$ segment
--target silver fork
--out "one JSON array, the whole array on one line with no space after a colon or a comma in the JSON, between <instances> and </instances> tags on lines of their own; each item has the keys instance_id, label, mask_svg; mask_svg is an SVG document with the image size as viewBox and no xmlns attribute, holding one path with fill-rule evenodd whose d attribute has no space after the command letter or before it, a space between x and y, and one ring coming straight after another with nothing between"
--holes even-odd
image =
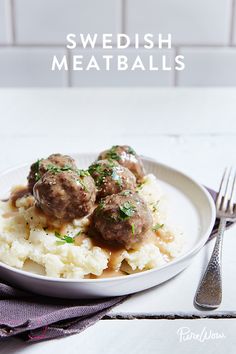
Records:
<instances>
[{"instance_id":1,"label":"silver fork","mask_svg":"<svg viewBox=\"0 0 236 354\"><path fill-rule=\"evenodd\" d=\"M221 304L222 298L222 252L223 236L226 226L227 221L236 221L236 207L235 203L236 185L236 174L233 168L227 168L224 173L221 182L219 191L216 202L216 209L217 217L220 218L220 222L216 241L212 255L207 267L198 287L194 301L196 305L204 308L211 309L217 308Z\"/></svg>"}]
</instances>

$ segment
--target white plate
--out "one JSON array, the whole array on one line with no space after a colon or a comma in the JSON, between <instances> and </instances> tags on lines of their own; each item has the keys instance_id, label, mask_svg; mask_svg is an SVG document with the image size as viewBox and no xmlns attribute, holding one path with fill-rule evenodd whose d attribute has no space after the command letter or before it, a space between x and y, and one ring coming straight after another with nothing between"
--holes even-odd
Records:
<instances>
[{"instance_id":1,"label":"white plate","mask_svg":"<svg viewBox=\"0 0 236 354\"><path fill-rule=\"evenodd\" d=\"M190 264L194 256L204 245L213 227L215 219L215 207L212 198L206 190L194 180L179 171L147 158L143 158L146 170L156 175L168 197L170 201L172 212L185 235L185 244L184 249L180 257L158 269L154 269L147 271L131 275L112 278L100 279L86 279L76 280L52 278L23 271L6 265L0 262L0 275L2 279L7 281L13 285L40 294L51 296L66 298L85 298L115 296L133 293L147 289L168 280L180 272ZM8 197L10 188L16 184L24 184L29 170L29 165L8 170L0 175L0 198ZM74 155L80 168L85 168L94 160L96 156L89 154L84 155Z\"/></svg>"}]
</instances>

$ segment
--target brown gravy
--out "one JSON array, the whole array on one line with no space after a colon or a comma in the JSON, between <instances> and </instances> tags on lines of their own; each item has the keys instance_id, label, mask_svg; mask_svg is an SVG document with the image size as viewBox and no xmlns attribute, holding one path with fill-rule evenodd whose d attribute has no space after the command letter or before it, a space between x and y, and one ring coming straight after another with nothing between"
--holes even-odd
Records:
<instances>
[{"instance_id":1,"label":"brown gravy","mask_svg":"<svg viewBox=\"0 0 236 354\"><path fill-rule=\"evenodd\" d=\"M96 246L101 248L109 254L110 256L108 267L106 270L107 273L106 276L101 275L103 276L101 277L108 277L108 272L112 274L115 272L113 276L118 276L122 274L117 274L117 270L118 266L120 263L120 258L125 249L123 246L116 244L111 244L100 238L98 236L93 234L91 240L92 238L92 242L93 246Z\"/></svg>"},{"instance_id":2,"label":"brown gravy","mask_svg":"<svg viewBox=\"0 0 236 354\"><path fill-rule=\"evenodd\" d=\"M97 275L90 274L90 279L97 279L108 278L122 276L126 275L127 274L121 271L115 271L108 268L103 271L103 273L99 276L95 276Z\"/></svg>"},{"instance_id":3,"label":"brown gravy","mask_svg":"<svg viewBox=\"0 0 236 354\"><path fill-rule=\"evenodd\" d=\"M93 246L99 247L106 251L110 256L107 269L106 268L100 276L96 276L92 274L87 275L86 278L91 279L98 279L122 276L128 274L118 269L121 262L121 255L126 249L118 244L110 244L96 235L96 234L91 233L91 238ZM167 261L170 261L172 258L169 252L166 250L165 243L173 242L174 238L174 235L165 231L159 228L156 232L151 231L147 232L147 236L143 243L137 245L135 250L138 250L143 244L148 243L152 243L159 247L162 254L163 254ZM10 196L10 202L13 210L2 215L7 218L13 217L17 214L14 210L16 209L16 200L30 194L28 188L25 186L16 186ZM45 215L42 210L35 205L35 210L38 215L46 219L47 227L50 231L58 230L62 234L66 234L67 223L57 220L55 220ZM75 240L74 244L78 246L82 244L83 240L89 237L85 234L81 233L79 236L75 236Z\"/></svg>"},{"instance_id":4,"label":"brown gravy","mask_svg":"<svg viewBox=\"0 0 236 354\"><path fill-rule=\"evenodd\" d=\"M104 270L101 276L90 275L90 279L96 279L101 278L121 276L127 273L117 270L118 266L121 262L120 258L125 249L124 247L117 245L111 245L97 236L93 235L92 240L93 246L97 246L108 252L110 255L110 257L107 269ZM146 239L141 244L137 244L136 250L138 250L143 244L147 243L151 243L158 246L166 261L170 261L173 258L167 250L166 251L165 243L171 242L174 240L174 236L165 232L161 230L163 232L155 232L151 231L147 232Z\"/></svg>"},{"instance_id":5,"label":"brown gravy","mask_svg":"<svg viewBox=\"0 0 236 354\"><path fill-rule=\"evenodd\" d=\"M31 194L30 193L27 186L18 185L20 186L16 186L12 191L10 195L10 199L11 205L13 208L16 208L16 200L25 196L29 194Z\"/></svg>"},{"instance_id":6,"label":"brown gravy","mask_svg":"<svg viewBox=\"0 0 236 354\"><path fill-rule=\"evenodd\" d=\"M173 258L170 254L166 249L165 247L165 243L167 243L166 238L164 232L161 233L150 231L147 234L147 238L144 243L148 242L152 243L158 247L163 255L164 255L166 260L169 261ZM170 234L171 237L168 242L172 242L174 239L174 236ZM170 241L171 238L172 241Z\"/></svg>"},{"instance_id":7,"label":"brown gravy","mask_svg":"<svg viewBox=\"0 0 236 354\"><path fill-rule=\"evenodd\" d=\"M7 212L3 214L2 215L3 218L10 218L15 216L19 213L12 211L8 212Z\"/></svg>"},{"instance_id":8,"label":"brown gravy","mask_svg":"<svg viewBox=\"0 0 236 354\"><path fill-rule=\"evenodd\" d=\"M74 237L74 241L75 239L74 244L77 246L81 246L81 245L84 239L85 240L87 237L88 236L82 233L79 235Z\"/></svg>"},{"instance_id":9,"label":"brown gravy","mask_svg":"<svg viewBox=\"0 0 236 354\"><path fill-rule=\"evenodd\" d=\"M64 221L50 217L47 215L35 204L35 211L36 215L43 220L44 220L44 224L45 224L47 229L52 232L58 231L61 234L65 234L67 229L68 223Z\"/></svg>"},{"instance_id":10,"label":"brown gravy","mask_svg":"<svg viewBox=\"0 0 236 354\"><path fill-rule=\"evenodd\" d=\"M156 235L160 237L160 239L164 242L169 243L174 241L174 236L171 232L167 231L165 231L160 228L160 230L159 228L156 232Z\"/></svg>"}]
</instances>

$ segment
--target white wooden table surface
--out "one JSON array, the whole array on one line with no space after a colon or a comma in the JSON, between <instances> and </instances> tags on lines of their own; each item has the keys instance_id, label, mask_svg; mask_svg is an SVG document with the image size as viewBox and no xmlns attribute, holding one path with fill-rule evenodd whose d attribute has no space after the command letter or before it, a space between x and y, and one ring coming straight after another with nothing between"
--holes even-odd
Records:
<instances>
[{"instance_id":1,"label":"white wooden table surface","mask_svg":"<svg viewBox=\"0 0 236 354\"><path fill-rule=\"evenodd\" d=\"M236 165L236 88L212 89L155 89L128 88L120 89L86 89L64 89L0 90L0 170L20 163L33 160L53 152L98 152L105 148L115 144L128 144L134 147L137 151L184 171L206 185L217 189L223 169L226 165ZM61 339L29 345L17 339L10 339L0 342L0 353L50 353L55 350L59 354L70 348L70 353L77 353L82 348L82 353L97 353L109 351L109 353L166 353L175 348L175 353L197 353L201 347L208 353L220 353L224 350L232 354L236 343L235 335L236 323L236 291L235 281L236 271L236 226L225 233L223 278L224 282L224 295L222 304L218 310L207 312L198 311L193 305L193 297L204 266L209 258L213 244L212 242L197 255L191 266L179 275L165 284L133 296L127 301L114 309L109 315L113 319L101 321L81 334ZM224 333L225 338L200 342L196 340L181 342L177 330L183 326L195 333L199 333L203 330ZM145 319L128 320L129 315L139 318L143 315ZM193 315L201 318L195 320L191 319ZM116 319L119 315L124 319Z\"/></svg>"}]
</instances>

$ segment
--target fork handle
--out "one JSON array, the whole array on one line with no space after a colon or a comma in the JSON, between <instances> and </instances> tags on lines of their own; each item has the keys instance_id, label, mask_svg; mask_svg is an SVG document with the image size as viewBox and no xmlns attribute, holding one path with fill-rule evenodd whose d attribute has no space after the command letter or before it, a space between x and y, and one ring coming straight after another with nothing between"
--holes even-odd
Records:
<instances>
[{"instance_id":1,"label":"fork handle","mask_svg":"<svg viewBox=\"0 0 236 354\"><path fill-rule=\"evenodd\" d=\"M221 304L222 298L222 279L221 268L222 268L221 264L222 252L223 236L226 226L227 219L221 218L217 236L216 241L212 255L204 274L202 278L196 293L195 298L195 304L201 307L211 309L217 308Z\"/></svg>"}]
</instances>

